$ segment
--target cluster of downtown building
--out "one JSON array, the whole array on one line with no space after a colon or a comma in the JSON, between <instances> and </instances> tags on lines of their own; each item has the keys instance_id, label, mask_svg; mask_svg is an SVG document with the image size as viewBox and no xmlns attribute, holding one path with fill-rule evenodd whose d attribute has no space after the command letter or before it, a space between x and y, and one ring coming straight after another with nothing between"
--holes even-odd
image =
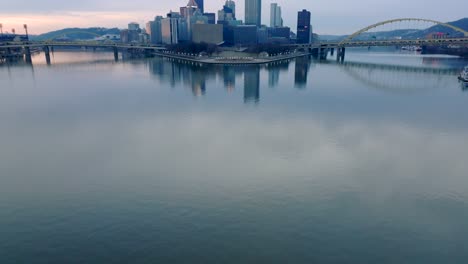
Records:
<instances>
[{"instance_id":1,"label":"cluster of downtown building","mask_svg":"<svg viewBox=\"0 0 468 264\"><path fill-rule=\"evenodd\" d=\"M154 20L147 23L145 29L141 29L137 23L130 23L127 29L121 31L121 41L125 43L149 43L157 45L171 45L185 42L206 43L228 46L245 46L270 43L282 44L295 43L311 43L313 38L310 12L306 10L298 11L298 18L297 35L291 32L291 28L284 26L280 6L274 2L270 7L270 27L261 24L262 6L261 0L245 0L245 21L239 20L236 15L236 3L232 0L227 0L222 8L216 13L204 12L204 0L189 0L188 4L180 8L180 12L170 11L165 17L156 16Z\"/></svg>"}]
</instances>

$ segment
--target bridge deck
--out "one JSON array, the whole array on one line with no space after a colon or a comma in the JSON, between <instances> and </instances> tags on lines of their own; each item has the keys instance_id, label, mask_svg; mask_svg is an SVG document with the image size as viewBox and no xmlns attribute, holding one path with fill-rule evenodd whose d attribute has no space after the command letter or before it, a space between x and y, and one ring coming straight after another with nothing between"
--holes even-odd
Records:
<instances>
[{"instance_id":1,"label":"bridge deck","mask_svg":"<svg viewBox=\"0 0 468 264\"><path fill-rule=\"evenodd\" d=\"M110 43L109 44L105 43L76 42L35 42L29 41L31 42L9 42L6 44L0 44L0 49L13 48L20 48L27 47L31 48L36 47L42 47L46 46L53 47L80 47L101 48L109 48L130 49L134 49L157 50L164 50L166 47L155 45L148 45L132 44Z\"/></svg>"},{"instance_id":2,"label":"bridge deck","mask_svg":"<svg viewBox=\"0 0 468 264\"><path fill-rule=\"evenodd\" d=\"M350 47L367 47L390 46L436 46L459 45L464 45L468 46L468 37L464 38L431 39L385 40L354 41L344 43L336 42L320 42L309 44L299 44L287 45L289 46L301 48L327 48ZM102 48L134 49L153 50L165 50L165 46L155 45L132 44L110 43L74 42L10 42L6 44L0 44L0 49L12 48L35 47L42 47L46 46L53 47L79 47Z\"/></svg>"}]
</instances>

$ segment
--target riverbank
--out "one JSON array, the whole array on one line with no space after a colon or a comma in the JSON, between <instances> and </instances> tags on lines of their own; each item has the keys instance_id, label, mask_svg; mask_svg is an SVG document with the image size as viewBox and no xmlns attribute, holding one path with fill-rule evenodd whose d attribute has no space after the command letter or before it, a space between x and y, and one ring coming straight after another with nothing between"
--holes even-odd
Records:
<instances>
[{"instance_id":1,"label":"riverbank","mask_svg":"<svg viewBox=\"0 0 468 264\"><path fill-rule=\"evenodd\" d=\"M154 52L153 55L164 57L183 60L200 63L210 64L239 65L247 65L251 64L253 65L266 64L274 62L296 58L310 55L310 53L296 53L290 54L271 57L260 58L252 57L199 57L182 55L170 53Z\"/></svg>"}]
</instances>

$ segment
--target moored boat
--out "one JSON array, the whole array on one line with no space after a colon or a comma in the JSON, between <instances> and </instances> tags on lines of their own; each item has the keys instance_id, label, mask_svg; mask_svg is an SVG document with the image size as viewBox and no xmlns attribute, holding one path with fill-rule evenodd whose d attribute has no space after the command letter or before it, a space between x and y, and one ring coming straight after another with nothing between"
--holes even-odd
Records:
<instances>
[{"instance_id":1,"label":"moored boat","mask_svg":"<svg viewBox=\"0 0 468 264\"><path fill-rule=\"evenodd\" d=\"M461 72L458 78L459 78L459 80L466 82L468 82L468 66L465 66L464 70Z\"/></svg>"}]
</instances>

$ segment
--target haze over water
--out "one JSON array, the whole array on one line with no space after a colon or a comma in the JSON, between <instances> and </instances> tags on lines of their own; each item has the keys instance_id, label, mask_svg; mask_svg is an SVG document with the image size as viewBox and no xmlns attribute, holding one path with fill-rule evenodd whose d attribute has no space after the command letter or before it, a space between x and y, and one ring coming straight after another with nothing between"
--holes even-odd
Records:
<instances>
[{"instance_id":1,"label":"haze over water","mask_svg":"<svg viewBox=\"0 0 468 264\"><path fill-rule=\"evenodd\" d=\"M25 64L0 65L0 263L464 263L468 257L468 121L466 113L468 93L457 81L457 74L468 62L454 57L378 52L348 52L345 65L336 64L333 58L321 63L305 58L264 66L204 66L158 58L113 61L113 53L55 52L50 66L46 65L42 54L33 57L33 66Z\"/></svg>"}]
</instances>

